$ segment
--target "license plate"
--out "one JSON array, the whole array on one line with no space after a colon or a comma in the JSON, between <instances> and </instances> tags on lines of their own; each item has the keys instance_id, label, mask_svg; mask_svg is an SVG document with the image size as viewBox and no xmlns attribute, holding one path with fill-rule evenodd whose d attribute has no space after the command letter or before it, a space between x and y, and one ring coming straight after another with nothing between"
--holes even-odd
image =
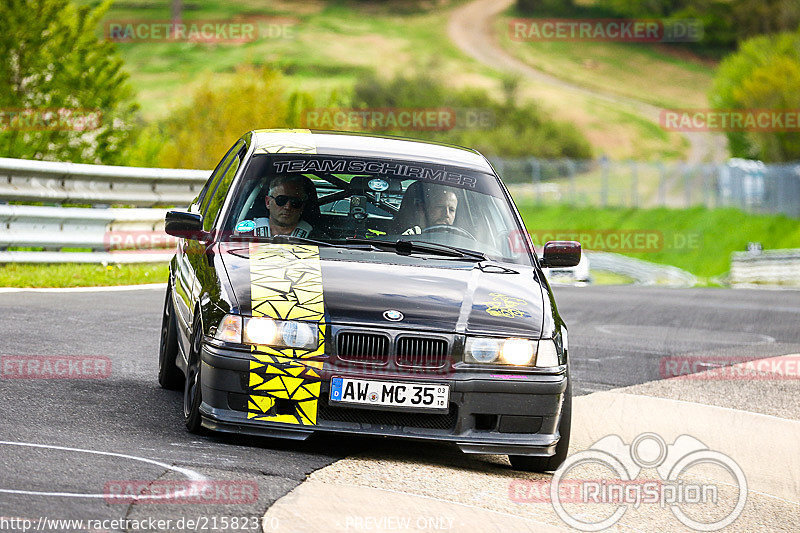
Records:
<instances>
[{"instance_id":1,"label":"license plate","mask_svg":"<svg viewBox=\"0 0 800 533\"><path fill-rule=\"evenodd\" d=\"M449 385L443 384L433 384L393 382L333 377L331 381L330 401L334 402L381 407L399 407L426 410L448 411L449 406Z\"/></svg>"}]
</instances>

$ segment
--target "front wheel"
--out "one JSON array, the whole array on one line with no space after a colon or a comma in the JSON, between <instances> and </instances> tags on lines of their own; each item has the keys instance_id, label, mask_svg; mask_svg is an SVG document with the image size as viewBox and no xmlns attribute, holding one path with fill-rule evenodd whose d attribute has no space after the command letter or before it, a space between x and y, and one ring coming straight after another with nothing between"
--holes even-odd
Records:
<instances>
[{"instance_id":1,"label":"front wheel","mask_svg":"<svg viewBox=\"0 0 800 533\"><path fill-rule=\"evenodd\" d=\"M569 447L571 428L572 390L571 378L568 377L568 382L563 403L561 418L558 428L560 434L560 438L556 446L555 454L548 457L526 456L511 455L508 457L512 467L516 470L541 473L550 471L554 471L566 460Z\"/></svg>"},{"instance_id":2,"label":"front wheel","mask_svg":"<svg viewBox=\"0 0 800 533\"><path fill-rule=\"evenodd\" d=\"M160 386L165 389L174 390L180 390L184 378L183 374L177 366L175 362L178 355L178 343L174 307L172 301L170 288L168 287L166 292L166 296L162 318L159 352L159 369L158 378Z\"/></svg>"},{"instance_id":3,"label":"front wheel","mask_svg":"<svg viewBox=\"0 0 800 533\"><path fill-rule=\"evenodd\" d=\"M186 376L184 387L184 394L183 409L185 425L188 431L192 433L199 434L203 433L202 422L202 418L200 412L200 406L202 402L201 385L201 368L202 364L201 357L202 329L198 322L193 331L192 339Z\"/></svg>"}]
</instances>

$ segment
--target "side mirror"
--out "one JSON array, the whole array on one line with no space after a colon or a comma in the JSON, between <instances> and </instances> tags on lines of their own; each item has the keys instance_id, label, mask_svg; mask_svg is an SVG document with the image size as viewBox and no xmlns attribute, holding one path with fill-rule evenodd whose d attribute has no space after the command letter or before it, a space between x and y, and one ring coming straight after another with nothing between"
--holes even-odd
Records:
<instances>
[{"instance_id":1,"label":"side mirror","mask_svg":"<svg viewBox=\"0 0 800 533\"><path fill-rule=\"evenodd\" d=\"M168 211L165 217L165 232L170 235L177 237L199 240L203 240L208 234L203 229L203 218L201 214L183 211Z\"/></svg>"},{"instance_id":2,"label":"side mirror","mask_svg":"<svg viewBox=\"0 0 800 533\"><path fill-rule=\"evenodd\" d=\"M579 264L581 257L581 246L579 242L575 241L550 241L545 244L542 257L541 264L542 268L573 267Z\"/></svg>"}]
</instances>

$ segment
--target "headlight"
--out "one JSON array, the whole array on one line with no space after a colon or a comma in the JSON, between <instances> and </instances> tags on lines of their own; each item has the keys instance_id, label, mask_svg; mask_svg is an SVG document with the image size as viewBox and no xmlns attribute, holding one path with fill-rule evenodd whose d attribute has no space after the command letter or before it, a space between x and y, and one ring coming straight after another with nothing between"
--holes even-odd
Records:
<instances>
[{"instance_id":1,"label":"headlight","mask_svg":"<svg viewBox=\"0 0 800 533\"><path fill-rule=\"evenodd\" d=\"M317 324L295 321L280 321L265 317L242 317L234 315L226 315L221 322L214 338L229 342L259 345L266 345L279 348L310 349L317 348L319 331Z\"/></svg>"},{"instance_id":2,"label":"headlight","mask_svg":"<svg viewBox=\"0 0 800 533\"><path fill-rule=\"evenodd\" d=\"M476 364L497 364L515 366L558 367L559 363L559 353L552 339L531 340L519 338L509 338L505 339L485 337L467 337L464 362Z\"/></svg>"},{"instance_id":3,"label":"headlight","mask_svg":"<svg viewBox=\"0 0 800 533\"><path fill-rule=\"evenodd\" d=\"M243 343L251 344L274 345L277 339L278 328L276 323L273 319L260 317L261 318L245 318L242 340Z\"/></svg>"},{"instance_id":4,"label":"headlight","mask_svg":"<svg viewBox=\"0 0 800 533\"><path fill-rule=\"evenodd\" d=\"M524 339L510 338L504 342L500 353L500 357L502 361L508 364L521 366L530 364L535 353L535 343Z\"/></svg>"},{"instance_id":5,"label":"headlight","mask_svg":"<svg viewBox=\"0 0 800 533\"><path fill-rule=\"evenodd\" d=\"M468 356L472 358L474 362L483 363L493 363L498 358L502 343L500 339L486 338L469 338L467 341L466 352Z\"/></svg>"}]
</instances>

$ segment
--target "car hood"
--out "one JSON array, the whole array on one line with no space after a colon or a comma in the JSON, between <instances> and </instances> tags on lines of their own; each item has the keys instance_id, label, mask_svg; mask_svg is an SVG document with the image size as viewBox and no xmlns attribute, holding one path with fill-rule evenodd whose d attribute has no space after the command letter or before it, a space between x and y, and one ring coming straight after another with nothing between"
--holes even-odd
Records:
<instances>
[{"instance_id":1,"label":"car hood","mask_svg":"<svg viewBox=\"0 0 800 533\"><path fill-rule=\"evenodd\" d=\"M302 319L303 308L324 309L325 320L330 324L401 328L439 332L484 334L538 338L541 334L543 319L543 293L533 268L519 265L499 265L416 256L402 256L393 253L298 245L222 243L219 250L239 306L239 312L244 315L260 314L284 316L288 309L294 309L292 317ZM398 321L389 321L383 315L388 310L399 311L404 317ZM270 300L268 309L262 304L266 294Z\"/></svg>"}]
</instances>

